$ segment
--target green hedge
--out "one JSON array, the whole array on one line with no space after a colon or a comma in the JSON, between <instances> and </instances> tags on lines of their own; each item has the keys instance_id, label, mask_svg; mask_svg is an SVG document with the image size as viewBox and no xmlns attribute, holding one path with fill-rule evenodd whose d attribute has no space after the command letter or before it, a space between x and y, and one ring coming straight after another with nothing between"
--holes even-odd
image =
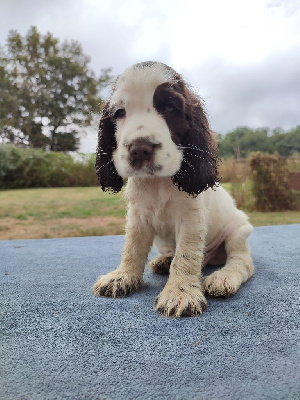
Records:
<instances>
[{"instance_id":1,"label":"green hedge","mask_svg":"<svg viewBox=\"0 0 300 400\"><path fill-rule=\"evenodd\" d=\"M46 152L40 149L28 149L15 147L11 145L0 145L0 189L30 188L39 187L61 187L84 186L94 186L98 184L95 172L95 155L89 156L81 154L74 158L70 154L66 154L59 152Z\"/></svg>"}]
</instances>

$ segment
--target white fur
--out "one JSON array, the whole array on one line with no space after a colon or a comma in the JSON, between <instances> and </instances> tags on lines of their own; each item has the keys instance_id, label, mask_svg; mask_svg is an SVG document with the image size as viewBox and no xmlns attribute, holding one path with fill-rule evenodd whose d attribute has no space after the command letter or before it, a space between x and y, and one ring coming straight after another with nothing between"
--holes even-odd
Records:
<instances>
[{"instance_id":1,"label":"white fur","mask_svg":"<svg viewBox=\"0 0 300 400\"><path fill-rule=\"evenodd\" d=\"M125 72L118 81L110 103L116 108L121 106L126 108L126 117L118 121L116 130L117 148L114 153L113 158L118 173L123 177L128 179L125 194L128 204L128 210L126 228L126 241L122 254L121 264L118 269L98 279L93 288L94 294L118 297L138 289L142 282L143 273L152 243L162 255L150 264L154 272L169 257L173 258L170 268L170 274L167 284L156 300L156 309L166 316L190 316L200 314L205 311L207 303L203 292L218 296L226 296L234 294L242 284L253 274L254 270L247 239L252 229L245 214L237 208L231 196L221 187L206 190L195 198L180 190L174 185L170 177L179 170L182 159L182 152L173 142L167 125L163 117L156 112L152 104L153 94L156 87L170 78L161 67L156 66L151 69L137 71L132 69ZM150 137L151 142L163 144L155 154L155 163L162 168L154 176L150 176L145 167L140 170L132 169L129 163L128 146L132 141L141 137ZM227 259L223 257L224 267L202 281L201 272L206 250L210 244L217 241L218 237L222 238L225 233L224 242ZM218 258L216 252L214 259Z\"/></svg>"}]
</instances>

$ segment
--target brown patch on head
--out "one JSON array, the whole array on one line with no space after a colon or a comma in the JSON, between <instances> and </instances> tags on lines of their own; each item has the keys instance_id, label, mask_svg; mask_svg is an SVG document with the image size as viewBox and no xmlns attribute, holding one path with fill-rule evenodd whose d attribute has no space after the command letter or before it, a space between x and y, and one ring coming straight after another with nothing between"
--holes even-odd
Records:
<instances>
[{"instance_id":1,"label":"brown patch on head","mask_svg":"<svg viewBox=\"0 0 300 400\"><path fill-rule=\"evenodd\" d=\"M172 140L178 145L182 143L183 138L185 134L190 128L189 123L190 118L187 112L186 104L186 100L184 94L184 90L181 83L173 82L165 82L157 87L154 93L153 100L153 105L157 112L163 116L166 122L171 133Z\"/></svg>"},{"instance_id":2,"label":"brown patch on head","mask_svg":"<svg viewBox=\"0 0 300 400\"><path fill-rule=\"evenodd\" d=\"M214 186L218 182L217 169L216 141L210 130L208 122L200 100L187 86L181 77L180 79L163 83L156 88L153 98L153 104L158 113L163 116L169 128L172 139L183 151L183 161L180 169L172 178L174 184L191 195L196 196L203 191Z\"/></svg>"}]
</instances>

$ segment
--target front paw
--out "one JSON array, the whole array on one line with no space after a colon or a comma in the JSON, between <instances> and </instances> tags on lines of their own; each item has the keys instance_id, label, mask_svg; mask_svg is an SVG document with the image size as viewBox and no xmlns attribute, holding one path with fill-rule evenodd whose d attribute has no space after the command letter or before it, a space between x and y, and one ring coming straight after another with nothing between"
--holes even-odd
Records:
<instances>
[{"instance_id":1,"label":"front paw","mask_svg":"<svg viewBox=\"0 0 300 400\"><path fill-rule=\"evenodd\" d=\"M195 316L201 314L205 312L207 308L207 302L202 292L201 285L197 283L187 284L183 283L167 284L164 289L158 296L155 302L155 309L160 312L163 316L170 317L188 317Z\"/></svg>"},{"instance_id":2,"label":"front paw","mask_svg":"<svg viewBox=\"0 0 300 400\"><path fill-rule=\"evenodd\" d=\"M129 294L138 290L142 284L142 279L136 277L131 275L127 272L116 270L104 276L100 276L92 288L92 293L97 296L104 296L117 298L124 297Z\"/></svg>"}]
</instances>

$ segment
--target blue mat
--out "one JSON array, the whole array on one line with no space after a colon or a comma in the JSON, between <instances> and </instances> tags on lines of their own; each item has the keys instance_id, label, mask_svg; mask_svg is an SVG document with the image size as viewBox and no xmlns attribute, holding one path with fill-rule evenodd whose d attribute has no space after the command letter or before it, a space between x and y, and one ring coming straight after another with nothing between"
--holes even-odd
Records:
<instances>
[{"instance_id":1,"label":"blue mat","mask_svg":"<svg viewBox=\"0 0 300 400\"><path fill-rule=\"evenodd\" d=\"M97 277L110 271L119 264L124 236L31 240L0 241L1 284L0 289L0 400L29 399L142 399L210 399L300 399L299 341L300 337L299 294L300 251L299 247L300 225L283 226L255 228L250 239L256 274L251 280L244 284L236 295L228 299L208 298L208 311L200 317L181 319L165 319L153 310L154 299L162 289L167 277L154 275L147 269L145 273L145 285L141 291L123 299L97 298L90 294L90 289Z\"/></svg>"}]
</instances>

